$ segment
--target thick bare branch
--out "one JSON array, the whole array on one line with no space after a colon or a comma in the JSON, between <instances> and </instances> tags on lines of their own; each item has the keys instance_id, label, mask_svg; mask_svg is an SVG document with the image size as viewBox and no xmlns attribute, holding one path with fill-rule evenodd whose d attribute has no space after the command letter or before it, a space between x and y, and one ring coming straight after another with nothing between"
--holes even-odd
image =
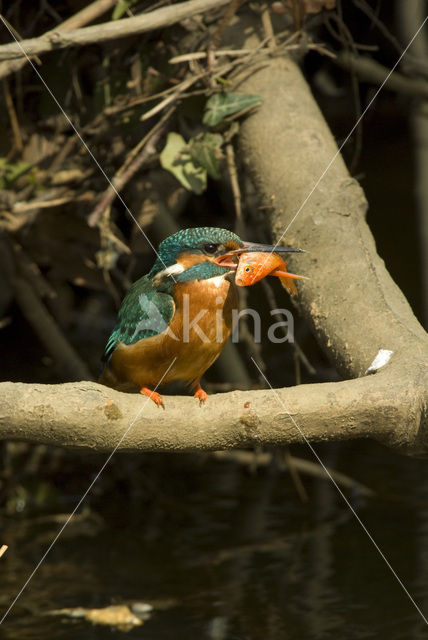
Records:
<instances>
[{"instance_id":1,"label":"thick bare branch","mask_svg":"<svg viewBox=\"0 0 428 640\"><path fill-rule=\"evenodd\" d=\"M104 451L112 451L130 425L130 430L120 447L122 451L182 451L227 449L258 445L280 445L303 441L294 421L310 441L344 440L372 437L401 450L422 453L424 446L417 415L407 411L414 397L404 404L400 383L391 384L391 377L386 371L360 379L336 383L306 385L280 390L237 391L210 396L203 408L191 397L165 397L166 410L158 409L152 401L137 394L125 394L91 382L70 383L59 385L34 385L19 383L0 383L0 439L17 439L53 445Z\"/></svg>"},{"instance_id":2,"label":"thick bare branch","mask_svg":"<svg viewBox=\"0 0 428 640\"><path fill-rule=\"evenodd\" d=\"M274 237L279 239L290 224L285 239L286 243L305 248L309 253L297 259L290 254L289 261L293 268L302 270L311 279L301 284L297 304L312 325L322 345L344 376L362 376L380 349L390 349L404 360L425 364L428 344L426 333L417 321L403 294L391 278L376 250L373 237L365 221L367 204L361 187L349 174L331 133L298 67L290 60L276 60L266 69L256 73L241 86L241 91L263 96L264 102L258 111L243 123L241 139L241 151L247 166L253 175L263 204L273 206L269 221Z\"/></svg>"},{"instance_id":3,"label":"thick bare branch","mask_svg":"<svg viewBox=\"0 0 428 640\"><path fill-rule=\"evenodd\" d=\"M404 296L393 281L376 251L374 240L365 221L367 203L359 184L349 175L332 136L298 67L290 60L275 60L268 69L256 73L242 85L241 91L263 96L264 102L259 110L242 124L241 152L254 178L263 204L274 205L269 223L274 237L280 239L287 229L286 243L306 248L309 253L297 261L290 255L291 268L300 268L310 279L299 287L298 307L312 325L321 345L344 377L362 376L380 349L392 350L393 356L385 371L389 371L391 388L396 387L395 380L400 381L396 391L406 409L406 423L415 415L426 430L428 395L428 344L427 335L414 316ZM374 376L371 381L372 392L378 394L381 377Z\"/></svg>"},{"instance_id":4,"label":"thick bare branch","mask_svg":"<svg viewBox=\"0 0 428 640\"><path fill-rule=\"evenodd\" d=\"M48 32L38 38L25 39L19 43L13 43L0 46L0 60L4 60L23 57L25 54L31 56L65 48L104 42L120 38L138 35L153 30L166 27L214 8L220 8L231 0L190 0L177 4L161 8L149 13L138 16L96 25L79 29L68 30L64 32L59 29Z\"/></svg>"}]
</instances>

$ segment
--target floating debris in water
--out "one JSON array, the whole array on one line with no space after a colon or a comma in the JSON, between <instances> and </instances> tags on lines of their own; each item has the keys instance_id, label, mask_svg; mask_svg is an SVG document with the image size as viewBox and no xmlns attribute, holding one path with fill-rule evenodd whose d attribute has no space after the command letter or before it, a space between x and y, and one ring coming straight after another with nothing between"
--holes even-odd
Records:
<instances>
[{"instance_id":1,"label":"floating debris in water","mask_svg":"<svg viewBox=\"0 0 428 640\"><path fill-rule=\"evenodd\" d=\"M104 625L114 627L118 630L126 632L137 626L141 626L146 618L147 620L152 610L152 606L145 603L138 603L138 613L140 610L142 614L140 618L126 605L113 605L102 608L96 608L88 609L81 607L71 608L67 608L51 611L49 615L55 615L73 618L82 618L94 624ZM135 610L135 604L131 607Z\"/></svg>"}]
</instances>

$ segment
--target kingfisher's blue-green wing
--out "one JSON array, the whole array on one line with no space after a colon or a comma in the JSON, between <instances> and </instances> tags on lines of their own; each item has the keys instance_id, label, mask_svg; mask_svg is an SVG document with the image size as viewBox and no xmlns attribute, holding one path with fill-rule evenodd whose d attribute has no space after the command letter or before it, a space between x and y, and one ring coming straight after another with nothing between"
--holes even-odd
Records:
<instances>
[{"instance_id":1,"label":"kingfisher's blue-green wing","mask_svg":"<svg viewBox=\"0 0 428 640\"><path fill-rule=\"evenodd\" d=\"M108 340L103 357L103 362L109 361L116 346L119 342L129 345L133 344L142 339L159 334L166 330L174 314L175 308L173 297L168 294L157 291L153 286L151 279L147 276L144 276L133 284L128 293L124 299L118 314L118 321Z\"/></svg>"}]
</instances>

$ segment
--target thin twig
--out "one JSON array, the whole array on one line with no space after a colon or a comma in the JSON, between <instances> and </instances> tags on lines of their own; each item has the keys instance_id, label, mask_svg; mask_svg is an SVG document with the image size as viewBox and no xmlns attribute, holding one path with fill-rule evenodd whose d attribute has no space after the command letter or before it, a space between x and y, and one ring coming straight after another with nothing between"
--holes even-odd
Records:
<instances>
[{"instance_id":1,"label":"thin twig","mask_svg":"<svg viewBox=\"0 0 428 640\"><path fill-rule=\"evenodd\" d=\"M156 96L151 96L134 101L131 106L133 107L144 102L154 99L163 95L167 95L166 98L150 110L142 115L140 119L145 120L151 118L173 101L181 96L181 94L198 81L208 77L214 79L214 74L217 76L223 76L237 66L246 62L253 51L242 60L235 60L219 68L210 68L194 74L184 80L178 85L169 88ZM125 109L122 106L120 110ZM111 109L109 115L113 112Z\"/></svg>"},{"instance_id":2,"label":"thin twig","mask_svg":"<svg viewBox=\"0 0 428 640\"><path fill-rule=\"evenodd\" d=\"M175 88L174 92L151 109L143 114L140 118L141 122L149 119L161 111L167 106L178 99L180 93L186 90L193 84L197 81L198 77L192 76L181 83L180 86Z\"/></svg>"},{"instance_id":3,"label":"thin twig","mask_svg":"<svg viewBox=\"0 0 428 640\"><path fill-rule=\"evenodd\" d=\"M61 365L64 375L78 380L88 380L92 379L91 373L86 365L68 341L51 315L37 295L32 287L22 277L15 277L12 283L16 300L21 310L23 315L32 327L42 343L55 362Z\"/></svg>"},{"instance_id":4,"label":"thin twig","mask_svg":"<svg viewBox=\"0 0 428 640\"><path fill-rule=\"evenodd\" d=\"M369 3L364 0L353 0L353 2L372 22L379 30L382 34L393 46L400 55L402 54L404 49L403 45L390 31L385 23L381 20L379 18L370 6ZM427 74L426 61L425 61L414 56L410 53L407 53L406 57L408 62L410 61L426 76ZM423 9L426 10L426 5Z\"/></svg>"},{"instance_id":5,"label":"thin twig","mask_svg":"<svg viewBox=\"0 0 428 640\"><path fill-rule=\"evenodd\" d=\"M15 28L5 17L0 14L0 18L3 22L7 29L11 34L16 41L21 42L23 41L23 39L19 32L15 29ZM34 55L35 56L32 56L37 65L41 66L42 62L38 56Z\"/></svg>"},{"instance_id":6,"label":"thin twig","mask_svg":"<svg viewBox=\"0 0 428 640\"><path fill-rule=\"evenodd\" d=\"M81 46L114 40L120 38L138 35L161 28L170 26L182 20L227 4L231 0L191 0L162 8L139 16L99 24L92 26L63 32L59 29L53 30L39 37L24 40L20 43L13 43L0 46L0 60L6 60L45 53L74 46ZM0 14L0 20L5 21Z\"/></svg>"},{"instance_id":7,"label":"thin twig","mask_svg":"<svg viewBox=\"0 0 428 640\"><path fill-rule=\"evenodd\" d=\"M226 158L230 181L234 199L236 218L236 222L235 227L236 233L242 237L244 233L244 225L242 216L241 195L236 167L234 150L232 143L226 144ZM242 322L240 330L240 338L242 342L246 343L249 354L252 354L258 361L263 371L267 370L263 359L261 345L256 342L252 333L249 329L246 317ZM239 305L242 310L248 308L247 297L247 290L244 288L239 288L238 294L239 296Z\"/></svg>"},{"instance_id":8,"label":"thin twig","mask_svg":"<svg viewBox=\"0 0 428 640\"><path fill-rule=\"evenodd\" d=\"M205 94L207 90L200 90L187 93L184 93L185 89L210 75L213 71L205 70L201 72L185 79L177 85L168 88L158 93L135 99L124 105L108 107L103 111L102 115L108 116L112 116L127 110L135 108L145 103L169 96L176 97L186 97L199 94ZM241 61L236 60L214 70L217 76L224 75L237 65L245 62L245 59ZM159 104L150 112L145 113L142 119L146 119L154 115L170 102L165 100L159 110Z\"/></svg>"},{"instance_id":9,"label":"thin twig","mask_svg":"<svg viewBox=\"0 0 428 640\"><path fill-rule=\"evenodd\" d=\"M167 62L170 64L177 64L194 60L204 59L208 57L208 51L198 51L196 52L191 52L173 57ZM225 56L232 57L239 57L247 55L253 53L254 49L224 49L218 50L218 49L212 52L213 58L221 57Z\"/></svg>"},{"instance_id":10,"label":"thin twig","mask_svg":"<svg viewBox=\"0 0 428 640\"><path fill-rule=\"evenodd\" d=\"M105 209L110 206L114 199L132 177L155 151L155 145L165 132L167 123L177 108L173 105L169 110L139 143L131 150L124 164L115 175L95 208L88 218L88 224L92 227L96 225L100 220Z\"/></svg>"},{"instance_id":11,"label":"thin twig","mask_svg":"<svg viewBox=\"0 0 428 640\"><path fill-rule=\"evenodd\" d=\"M239 186L238 175L236 166L234 149L232 143L228 143L225 147L226 153L226 158L230 180L234 201L236 220L235 230L238 235L242 237L244 233L244 226L242 214L241 195Z\"/></svg>"},{"instance_id":12,"label":"thin twig","mask_svg":"<svg viewBox=\"0 0 428 640\"><path fill-rule=\"evenodd\" d=\"M6 105L12 129L16 148L21 155L23 151L23 142L21 133L19 123L7 80L3 78L3 91Z\"/></svg>"},{"instance_id":13,"label":"thin twig","mask_svg":"<svg viewBox=\"0 0 428 640\"><path fill-rule=\"evenodd\" d=\"M300 500L304 503L308 502L308 495L304 485L302 481L297 467L295 463L297 459L292 456L288 448L283 451L284 459L286 465L295 488Z\"/></svg>"},{"instance_id":14,"label":"thin twig","mask_svg":"<svg viewBox=\"0 0 428 640\"><path fill-rule=\"evenodd\" d=\"M293 357L295 369L295 384L297 385L301 384L301 357L296 347L295 348L296 343L294 341Z\"/></svg>"},{"instance_id":15,"label":"thin twig","mask_svg":"<svg viewBox=\"0 0 428 640\"><path fill-rule=\"evenodd\" d=\"M96 0L66 20L57 27L62 30L73 30L88 24L95 20L115 6L118 0Z\"/></svg>"},{"instance_id":16,"label":"thin twig","mask_svg":"<svg viewBox=\"0 0 428 640\"><path fill-rule=\"evenodd\" d=\"M63 31L74 29L85 25L94 20L104 13L110 8L115 5L117 0L96 0L94 2L80 11L57 27ZM0 78L5 78L10 74L20 70L27 64L27 58L22 58L6 61L0 63ZM23 40L16 33L12 25L8 25L19 41ZM40 59L36 57L35 60L40 66L41 62Z\"/></svg>"},{"instance_id":17,"label":"thin twig","mask_svg":"<svg viewBox=\"0 0 428 640\"><path fill-rule=\"evenodd\" d=\"M262 23L266 38L268 39L268 47L270 52L274 54L276 47L275 34L273 28L270 16L270 12L268 7L266 3L262 7L261 17Z\"/></svg>"},{"instance_id":18,"label":"thin twig","mask_svg":"<svg viewBox=\"0 0 428 640\"><path fill-rule=\"evenodd\" d=\"M211 50L217 48L221 40L224 30L238 9L243 0L228 0L229 6L223 16L220 20L218 24L217 28L211 39L210 48Z\"/></svg>"},{"instance_id":19,"label":"thin twig","mask_svg":"<svg viewBox=\"0 0 428 640\"><path fill-rule=\"evenodd\" d=\"M48 201L34 200L25 203L21 202L16 203L13 207L12 212L19 214L40 209L52 208L73 202L88 202L94 197L89 193L78 195L73 195L66 197L53 199Z\"/></svg>"},{"instance_id":20,"label":"thin twig","mask_svg":"<svg viewBox=\"0 0 428 640\"><path fill-rule=\"evenodd\" d=\"M40 298L48 298L53 299L57 297L56 292L40 271L39 266L27 255L22 246L17 243L13 243L12 248L16 265L22 276L29 282Z\"/></svg>"},{"instance_id":21,"label":"thin twig","mask_svg":"<svg viewBox=\"0 0 428 640\"><path fill-rule=\"evenodd\" d=\"M214 451L210 455L218 460L233 461L246 466L269 466L272 462L272 454L268 452L258 452L256 454L250 451L237 450L239 451ZM367 497L373 497L376 493L365 485L347 475L335 470L328 468L329 473L339 485L348 490L357 492ZM301 472L314 477L325 480L329 479L322 467L317 463L304 459L293 456L291 456L295 468ZM279 469L286 470L285 464Z\"/></svg>"},{"instance_id":22,"label":"thin twig","mask_svg":"<svg viewBox=\"0 0 428 640\"><path fill-rule=\"evenodd\" d=\"M268 282L266 278L261 281L269 306L272 310L278 308L278 306L275 295L269 282ZM311 375L315 375L316 371L309 361L301 348L295 339L294 340L293 344L295 350L306 369ZM274 316L278 322L282 323L282 317L278 314L274 314ZM282 329L282 324L280 326Z\"/></svg>"},{"instance_id":23,"label":"thin twig","mask_svg":"<svg viewBox=\"0 0 428 640\"><path fill-rule=\"evenodd\" d=\"M214 56L228 55L239 58L221 66L205 70L192 76L193 80L190 84L194 84L210 75L215 74L217 77L226 75L236 67L242 71L241 67L246 69L254 57L263 50L268 40L266 37L257 46L252 49L230 50L222 50L213 52ZM182 82L166 89L158 93L135 99L124 105L108 107L103 111L103 115L108 116L112 116L117 114L137 107L148 102L180 93L182 98L206 93L207 89L201 90L197 90L187 93L184 92L185 86L190 82L191 78L185 78ZM173 58L168 62L178 61L180 57L184 61L189 61L207 58L207 52L195 52ZM281 46L281 51L291 46L291 42L296 38L298 34L293 34L293 36L288 38ZM277 39L287 34L288 36L288 31L276 35ZM157 111L151 111L150 116L154 115ZM143 116L147 119L147 113ZM253 73L257 68L251 70Z\"/></svg>"},{"instance_id":24,"label":"thin twig","mask_svg":"<svg viewBox=\"0 0 428 640\"><path fill-rule=\"evenodd\" d=\"M13 247L5 236L0 246L0 260L2 269L13 290L16 301L23 315L31 326L41 342L54 361L60 365L65 377L77 380L91 380L92 376L86 364L68 341L41 299L42 287L39 282L39 286L34 286L34 280L30 284L26 278L28 265L25 260L23 252L17 247Z\"/></svg>"}]
</instances>

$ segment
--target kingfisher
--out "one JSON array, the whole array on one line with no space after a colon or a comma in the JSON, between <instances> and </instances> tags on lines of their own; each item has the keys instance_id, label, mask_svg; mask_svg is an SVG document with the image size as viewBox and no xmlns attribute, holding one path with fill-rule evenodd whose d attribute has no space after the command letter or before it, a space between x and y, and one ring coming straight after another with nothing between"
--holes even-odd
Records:
<instances>
[{"instance_id":1,"label":"kingfisher","mask_svg":"<svg viewBox=\"0 0 428 640\"><path fill-rule=\"evenodd\" d=\"M175 381L183 381L193 392L202 405L208 397L201 385L201 377L221 353L233 329L234 310L238 311L238 298L234 278L240 254L251 252L300 252L301 250L288 247L279 247L243 241L238 235L226 229L211 227L200 227L180 230L166 238L158 245L157 258L149 272L134 283L125 297L119 310L117 322L107 342L102 361L101 383L117 389L131 385L153 400L158 407L164 407L163 398L156 390L159 385Z\"/></svg>"}]
</instances>

